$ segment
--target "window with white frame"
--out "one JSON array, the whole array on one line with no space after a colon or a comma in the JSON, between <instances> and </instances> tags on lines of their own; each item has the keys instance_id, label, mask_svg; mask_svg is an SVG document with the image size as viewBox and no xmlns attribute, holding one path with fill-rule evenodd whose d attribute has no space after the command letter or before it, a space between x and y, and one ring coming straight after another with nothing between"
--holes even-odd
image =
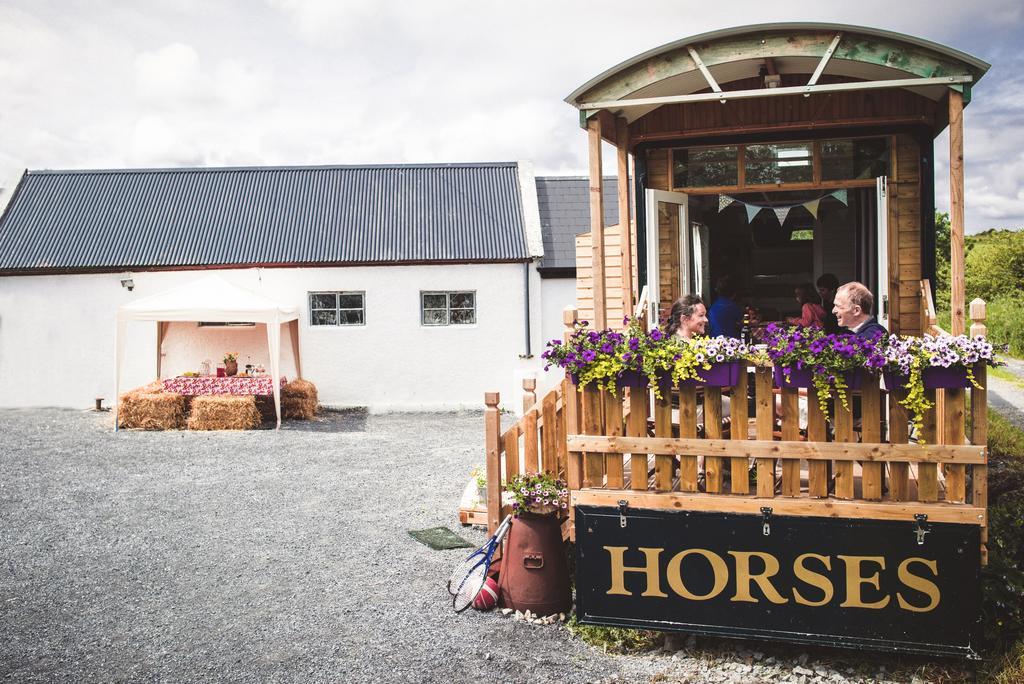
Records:
<instances>
[{"instance_id":1,"label":"window with white frame","mask_svg":"<svg viewBox=\"0 0 1024 684\"><path fill-rule=\"evenodd\" d=\"M310 326L334 326L365 325L365 301L364 292L340 291L336 292L309 292Z\"/></svg>"},{"instance_id":2,"label":"window with white frame","mask_svg":"<svg viewBox=\"0 0 1024 684\"><path fill-rule=\"evenodd\" d=\"M421 323L425 326L437 326L475 324L476 320L476 310L475 291L462 291L438 292L421 292Z\"/></svg>"}]
</instances>

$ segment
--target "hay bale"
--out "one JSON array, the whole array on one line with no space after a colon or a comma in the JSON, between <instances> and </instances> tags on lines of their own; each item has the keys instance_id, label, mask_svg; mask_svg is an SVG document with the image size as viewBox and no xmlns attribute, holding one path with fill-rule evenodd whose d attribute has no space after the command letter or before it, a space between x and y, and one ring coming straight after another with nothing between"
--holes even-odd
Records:
<instances>
[{"instance_id":1,"label":"hay bale","mask_svg":"<svg viewBox=\"0 0 1024 684\"><path fill-rule=\"evenodd\" d=\"M316 386L311 382L301 379L296 379L283 386L281 390L281 414L283 419L290 419L309 420L314 419L318 405L318 394Z\"/></svg>"},{"instance_id":2,"label":"hay bale","mask_svg":"<svg viewBox=\"0 0 1024 684\"><path fill-rule=\"evenodd\" d=\"M274 400L272 395L259 395L255 397L257 410L258 410L264 423L276 423L276 414L274 404Z\"/></svg>"},{"instance_id":3,"label":"hay bale","mask_svg":"<svg viewBox=\"0 0 1024 684\"><path fill-rule=\"evenodd\" d=\"M193 398L187 424L189 430L241 430L258 428L261 424L261 417L256 405L255 396L246 396L214 395L216 396L198 396Z\"/></svg>"},{"instance_id":4,"label":"hay bale","mask_svg":"<svg viewBox=\"0 0 1024 684\"><path fill-rule=\"evenodd\" d=\"M163 392L162 382L156 381L148 385L131 390L121 395L118 404L118 423L121 427L148 430L166 430L181 429L185 427L185 398L179 394Z\"/></svg>"}]
</instances>

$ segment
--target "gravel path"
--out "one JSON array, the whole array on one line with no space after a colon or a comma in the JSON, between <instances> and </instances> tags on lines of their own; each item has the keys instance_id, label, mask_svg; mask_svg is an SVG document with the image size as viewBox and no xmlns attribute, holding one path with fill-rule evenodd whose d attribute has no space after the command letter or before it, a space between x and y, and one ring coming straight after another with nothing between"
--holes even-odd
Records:
<instances>
[{"instance_id":1,"label":"gravel path","mask_svg":"<svg viewBox=\"0 0 1024 684\"><path fill-rule=\"evenodd\" d=\"M990 373L988 377L989 397L989 404L1010 422L1020 429L1024 429L1024 390L1020 386L997 377ZM1001 357L1005 364L1004 368L1024 382L1024 361L1010 357Z\"/></svg>"},{"instance_id":2,"label":"gravel path","mask_svg":"<svg viewBox=\"0 0 1024 684\"><path fill-rule=\"evenodd\" d=\"M638 656L610 656L573 638L563 626L536 626L494 614L452 614L442 580L462 551L435 552L411 539L405 531L445 524L457 530L455 506L472 465L481 461L481 414L399 415L329 414L317 424L282 430L239 433L112 433L110 414L53 410L0 411L0 679L20 682L126 680L197 681L496 682L675 681L910 681L922 662L831 651L745 645L725 640L681 642L664 651ZM470 541L483 542L481 531L460 530Z\"/></svg>"}]
</instances>

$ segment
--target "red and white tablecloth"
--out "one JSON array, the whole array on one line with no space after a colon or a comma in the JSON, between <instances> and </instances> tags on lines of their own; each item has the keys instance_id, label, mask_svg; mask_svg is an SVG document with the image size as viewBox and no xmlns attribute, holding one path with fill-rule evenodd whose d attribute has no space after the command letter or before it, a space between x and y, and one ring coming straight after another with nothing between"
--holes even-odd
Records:
<instances>
[{"instance_id":1,"label":"red and white tablecloth","mask_svg":"<svg viewBox=\"0 0 1024 684\"><path fill-rule=\"evenodd\" d=\"M273 391L272 379L268 377L256 377L240 376L226 377L206 376L204 377L178 377L162 380L164 391L189 396L212 395L271 395ZM281 381L282 386L286 383L286 379L282 376Z\"/></svg>"}]
</instances>

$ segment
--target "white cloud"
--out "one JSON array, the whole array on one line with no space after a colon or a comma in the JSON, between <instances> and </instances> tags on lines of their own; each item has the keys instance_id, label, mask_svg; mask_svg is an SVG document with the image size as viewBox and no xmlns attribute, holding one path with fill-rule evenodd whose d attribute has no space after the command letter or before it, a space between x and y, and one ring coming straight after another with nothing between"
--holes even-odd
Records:
<instances>
[{"instance_id":1,"label":"white cloud","mask_svg":"<svg viewBox=\"0 0 1024 684\"><path fill-rule=\"evenodd\" d=\"M171 43L156 50L141 53L135 60L134 69L136 88L143 99L157 103L161 103L196 97L203 88L201 83L202 75L199 55L191 45L180 43Z\"/></svg>"}]
</instances>

